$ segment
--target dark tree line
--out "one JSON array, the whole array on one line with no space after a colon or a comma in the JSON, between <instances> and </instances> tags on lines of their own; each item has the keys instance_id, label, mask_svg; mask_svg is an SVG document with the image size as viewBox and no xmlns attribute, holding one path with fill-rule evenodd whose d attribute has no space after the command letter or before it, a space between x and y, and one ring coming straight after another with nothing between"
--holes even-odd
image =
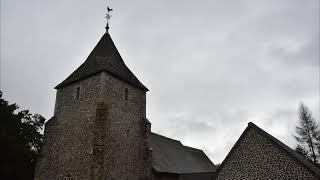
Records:
<instances>
[{"instance_id":1,"label":"dark tree line","mask_svg":"<svg viewBox=\"0 0 320 180\"><path fill-rule=\"evenodd\" d=\"M313 117L311 112L307 106L305 104L301 103L299 107L298 113L299 121L298 125L296 127L296 133L295 138L297 141L296 151L304 156L315 164L320 165L320 127L319 122L316 121Z\"/></svg>"},{"instance_id":2,"label":"dark tree line","mask_svg":"<svg viewBox=\"0 0 320 180\"><path fill-rule=\"evenodd\" d=\"M38 114L32 115L28 110L24 110L18 111L19 108L17 104L11 104L2 97L2 93L0 90L0 143L1 147L0 174L0 179L27 180L33 180L36 158L40 150L42 144L43 136L40 132L43 128L45 118Z\"/></svg>"}]
</instances>

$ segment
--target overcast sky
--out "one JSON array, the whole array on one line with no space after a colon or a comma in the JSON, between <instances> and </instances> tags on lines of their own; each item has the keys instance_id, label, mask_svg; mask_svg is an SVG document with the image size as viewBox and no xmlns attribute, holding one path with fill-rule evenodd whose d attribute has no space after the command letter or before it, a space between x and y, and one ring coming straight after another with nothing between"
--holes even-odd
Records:
<instances>
[{"instance_id":1,"label":"overcast sky","mask_svg":"<svg viewBox=\"0 0 320 180\"><path fill-rule=\"evenodd\" d=\"M312 111L315 118L319 120L319 11L319 0L302 1L298 0L204 0L198 1L174 0L139 0L131 1L115 0L111 1L97 0L27 0L1 0L1 75L0 88L4 93L4 97L11 102L16 102L24 109L29 109L34 113L40 113L48 119L53 115L55 96L55 86L61 82L84 61L104 33L106 8L109 4L114 10L109 31L126 64L139 79L150 90L147 94L147 117L151 122L153 131L169 137L179 139L183 144L203 149L214 163L220 163L225 157L250 121L254 123L291 147L294 146L293 134L297 119L297 107L302 100Z\"/></svg>"}]
</instances>

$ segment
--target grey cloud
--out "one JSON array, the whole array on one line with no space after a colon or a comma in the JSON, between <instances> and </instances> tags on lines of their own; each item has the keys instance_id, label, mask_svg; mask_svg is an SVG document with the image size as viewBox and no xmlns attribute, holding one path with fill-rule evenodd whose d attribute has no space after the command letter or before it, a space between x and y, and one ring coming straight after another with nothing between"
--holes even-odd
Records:
<instances>
[{"instance_id":1,"label":"grey cloud","mask_svg":"<svg viewBox=\"0 0 320 180\"><path fill-rule=\"evenodd\" d=\"M152 130L173 138L177 138L187 145L205 149L214 162L221 162L249 122L254 122L289 145L293 145L292 134L294 127L297 105L301 100L310 106L316 117L319 117L319 66L316 62L319 58L319 8L317 0L306 1L292 0L279 1L275 0L255 1L251 0L231 1L149 1L145 0L125 1L108 1L114 9L110 32L115 43L127 65L150 90L147 96L147 117L152 123ZM55 91L53 87L59 83L78 67L86 58L104 32L105 20L104 15L107 4L103 1L42 1L38 0L26 1L12 0L1 2L1 89L11 102L16 102L24 108L43 114L48 118L53 114Z\"/></svg>"},{"instance_id":2,"label":"grey cloud","mask_svg":"<svg viewBox=\"0 0 320 180\"><path fill-rule=\"evenodd\" d=\"M284 64L290 66L306 66L304 65L310 66L314 68L318 68L319 64L319 43L317 39L319 39L319 36L313 36L311 40L309 40L306 42L298 42L290 41L275 45L274 46L270 45L269 50L273 57L278 60L279 59L283 60Z\"/></svg>"}]
</instances>

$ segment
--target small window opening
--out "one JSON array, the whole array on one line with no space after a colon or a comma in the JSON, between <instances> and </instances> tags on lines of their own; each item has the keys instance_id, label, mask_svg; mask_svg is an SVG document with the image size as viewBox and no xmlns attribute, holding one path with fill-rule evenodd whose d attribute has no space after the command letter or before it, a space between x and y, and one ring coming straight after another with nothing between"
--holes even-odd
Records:
<instances>
[{"instance_id":1,"label":"small window opening","mask_svg":"<svg viewBox=\"0 0 320 180\"><path fill-rule=\"evenodd\" d=\"M79 99L80 95L80 87L77 87L76 90L76 94L75 99Z\"/></svg>"},{"instance_id":2,"label":"small window opening","mask_svg":"<svg viewBox=\"0 0 320 180\"><path fill-rule=\"evenodd\" d=\"M125 88L125 101L128 101L128 93L129 93L127 88Z\"/></svg>"},{"instance_id":3,"label":"small window opening","mask_svg":"<svg viewBox=\"0 0 320 180\"><path fill-rule=\"evenodd\" d=\"M74 179L70 173L69 172L65 175L64 180L74 180Z\"/></svg>"},{"instance_id":4,"label":"small window opening","mask_svg":"<svg viewBox=\"0 0 320 180\"><path fill-rule=\"evenodd\" d=\"M129 129L127 129L126 134L127 137L129 137L129 131L130 133Z\"/></svg>"}]
</instances>

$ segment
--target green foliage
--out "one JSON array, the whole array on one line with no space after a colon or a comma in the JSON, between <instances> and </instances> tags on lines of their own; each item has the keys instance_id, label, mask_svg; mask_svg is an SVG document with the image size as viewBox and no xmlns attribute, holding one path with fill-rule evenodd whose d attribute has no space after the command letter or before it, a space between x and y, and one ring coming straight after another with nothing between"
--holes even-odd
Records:
<instances>
[{"instance_id":1,"label":"green foliage","mask_svg":"<svg viewBox=\"0 0 320 180\"><path fill-rule=\"evenodd\" d=\"M2 93L0 90L0 141L1 147L2 157L0 163L0 179L18 179L24 180L33 179L36 159L41 147L43 139L43 135L39 132L43 129L45 118L38 114L31 115L28 110L24 110L17 112L18 108L17 104L10 104L2 98Z\"/></svg>"},{"instance_id":2,"label":"green foliage","mask_svg":"<svg viewBox=\"0 0 320 180\"><path fill-rule=\"evenodd\" d=\"M297 135L295 137L296 141L297 139L297 143L296 152L297 152L303 155L308 159L317 164L319 163L320 149L320 130L319 125L314 119L311 112L307 106L302 103L301 102L299 109L298 114L299 112L299 123L297 127L296 125L296 131Z\"/></svg>"}]
</instances>

